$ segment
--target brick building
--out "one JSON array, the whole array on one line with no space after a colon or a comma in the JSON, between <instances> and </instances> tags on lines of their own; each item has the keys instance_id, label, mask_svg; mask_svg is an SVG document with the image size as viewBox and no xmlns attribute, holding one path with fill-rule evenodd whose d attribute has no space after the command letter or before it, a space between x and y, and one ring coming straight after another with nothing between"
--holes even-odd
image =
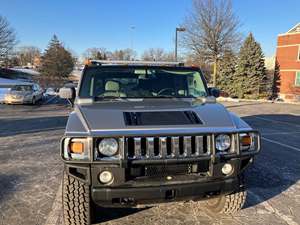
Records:
<instances>
[{"instance_id":1,"label":"brick building","mask_svg":"<svg viewBox=\"0 0 300 225\"><path fill-rule=\"evenodd\" d=\"M280 97L288 101L300 101L300 23L290 29L286 34L280 34L278 37L276 56L277 64L279 71L279 78L278 83L279 93Z\"/></svg>"}]
</instances>

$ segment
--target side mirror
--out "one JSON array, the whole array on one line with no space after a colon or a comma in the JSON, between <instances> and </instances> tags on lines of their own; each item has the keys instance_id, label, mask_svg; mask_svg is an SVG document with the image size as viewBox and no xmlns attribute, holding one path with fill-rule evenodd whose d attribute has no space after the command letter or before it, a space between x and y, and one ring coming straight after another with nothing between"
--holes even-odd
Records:
<instances>
[{"instance_id":1,"label":"side mirror","mask_svg":"<svg viewBox=\"0 0 300 225\"><path fill-rule=\"evenodd\" d=\"M63 99L67 99L72 107L74 106L75 96L76 98L75 88L72 88L64 87L59 89L59 97Z\"/></svg>"},{"instance_id":2,"label":"side mirror","mask_svg":"<svg viewBox=\"0 0 300 225\"><path fill-rule=\"evenodd\" d=\"M214 98L218 98L220 95L220 90L216 88L208 88L209 92L210 95L216 97Z\"/></svg>"},{"instance_id":3,"label":"side mirror","mask_svg":"<svg viewBox=\"0 0 300 225\"><path fill-rule=\"evenodd\" d=\"M72 99L74 98L74 94L72 89L70 88L62 87L64 88L60 88L59 91L59 97L63 99Z\"/></svg>"}]
</instances>

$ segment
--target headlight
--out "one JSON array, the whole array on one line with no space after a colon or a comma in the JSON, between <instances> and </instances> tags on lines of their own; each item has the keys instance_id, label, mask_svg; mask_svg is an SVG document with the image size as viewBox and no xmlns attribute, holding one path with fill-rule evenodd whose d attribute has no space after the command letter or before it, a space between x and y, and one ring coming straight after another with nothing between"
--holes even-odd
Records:
<instances>
[{"instance_id":1,"label":"headlight","mask_svg":"<svg viewBox=\"0 0 300 225\"><path fill-rule=\"evenodd\" d=\"M105 156L113 156L117 154L119 149L119 145L116 139L110 138L104 138L106 139L101 140L98 147L101 154Z\"/></svg>"},{"instance_id":2,"label":"headlight","mask_svg":"<svg viewBox=\"0 0 300 225\"><path fill-rule=\"evenodd\" d=\"M231 145L231 139L229 135L225 134L221 134L217 136L215 140L215 145L217 150L220 151L224 151L229 149Z\"/></svg>"}]
</instances>

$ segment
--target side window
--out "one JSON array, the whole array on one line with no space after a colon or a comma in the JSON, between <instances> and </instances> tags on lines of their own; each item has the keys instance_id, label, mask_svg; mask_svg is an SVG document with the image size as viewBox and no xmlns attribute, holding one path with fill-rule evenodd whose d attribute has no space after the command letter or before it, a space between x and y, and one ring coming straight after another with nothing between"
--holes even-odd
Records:
<instances>
[{"instance_id":1,"label":"side window","mask_svg":"<svg viewBox=\"0 0 300 225\"><path fill-rule=\"evenodd\" d=\"M296 72L295 82L295 86L300 87L300 71Z\"/></svg>"},{"instance_id":2,"label":"side window","mask_svg":"<svg viewBox=\"0 0 300 225\"><path fill-rule=\"evenodd\" d=\"M205 88L201 78L199 74L200 73L194 73L194 75L189 77L188 78L189 94L191 95L198 96L202 96L204 94L205 90Z\"/></svg>"},{"instance_id":3,"label":"side window","mask_svg":"<svg viewBox=\"0 0 300 225\"><path fill-rule=\"evenodd\" d=\"M90 92L90 96L98 96L104 93L104 80L99 77L95 76L92 80L91 85L91 90L93 90L91 94Z\"/></svg>"}]
</instances>

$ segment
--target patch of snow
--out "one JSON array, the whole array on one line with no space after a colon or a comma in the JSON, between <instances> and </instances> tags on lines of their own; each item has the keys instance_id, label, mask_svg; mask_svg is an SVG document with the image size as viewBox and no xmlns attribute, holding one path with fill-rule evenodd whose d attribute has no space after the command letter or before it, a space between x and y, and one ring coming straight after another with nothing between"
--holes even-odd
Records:
<instances>
[{"instance_id":1,"label":"patch of snow","mask_svg":"<svg viewBox=\"0 0 300 225\"><path fill-rule=\"evenodd\" d=\"M40 75L40 74L39 72L32 69L17 68L8 68L11 70L19 72L25 73L36 76Z\"/></svg>"}]
</instances>

